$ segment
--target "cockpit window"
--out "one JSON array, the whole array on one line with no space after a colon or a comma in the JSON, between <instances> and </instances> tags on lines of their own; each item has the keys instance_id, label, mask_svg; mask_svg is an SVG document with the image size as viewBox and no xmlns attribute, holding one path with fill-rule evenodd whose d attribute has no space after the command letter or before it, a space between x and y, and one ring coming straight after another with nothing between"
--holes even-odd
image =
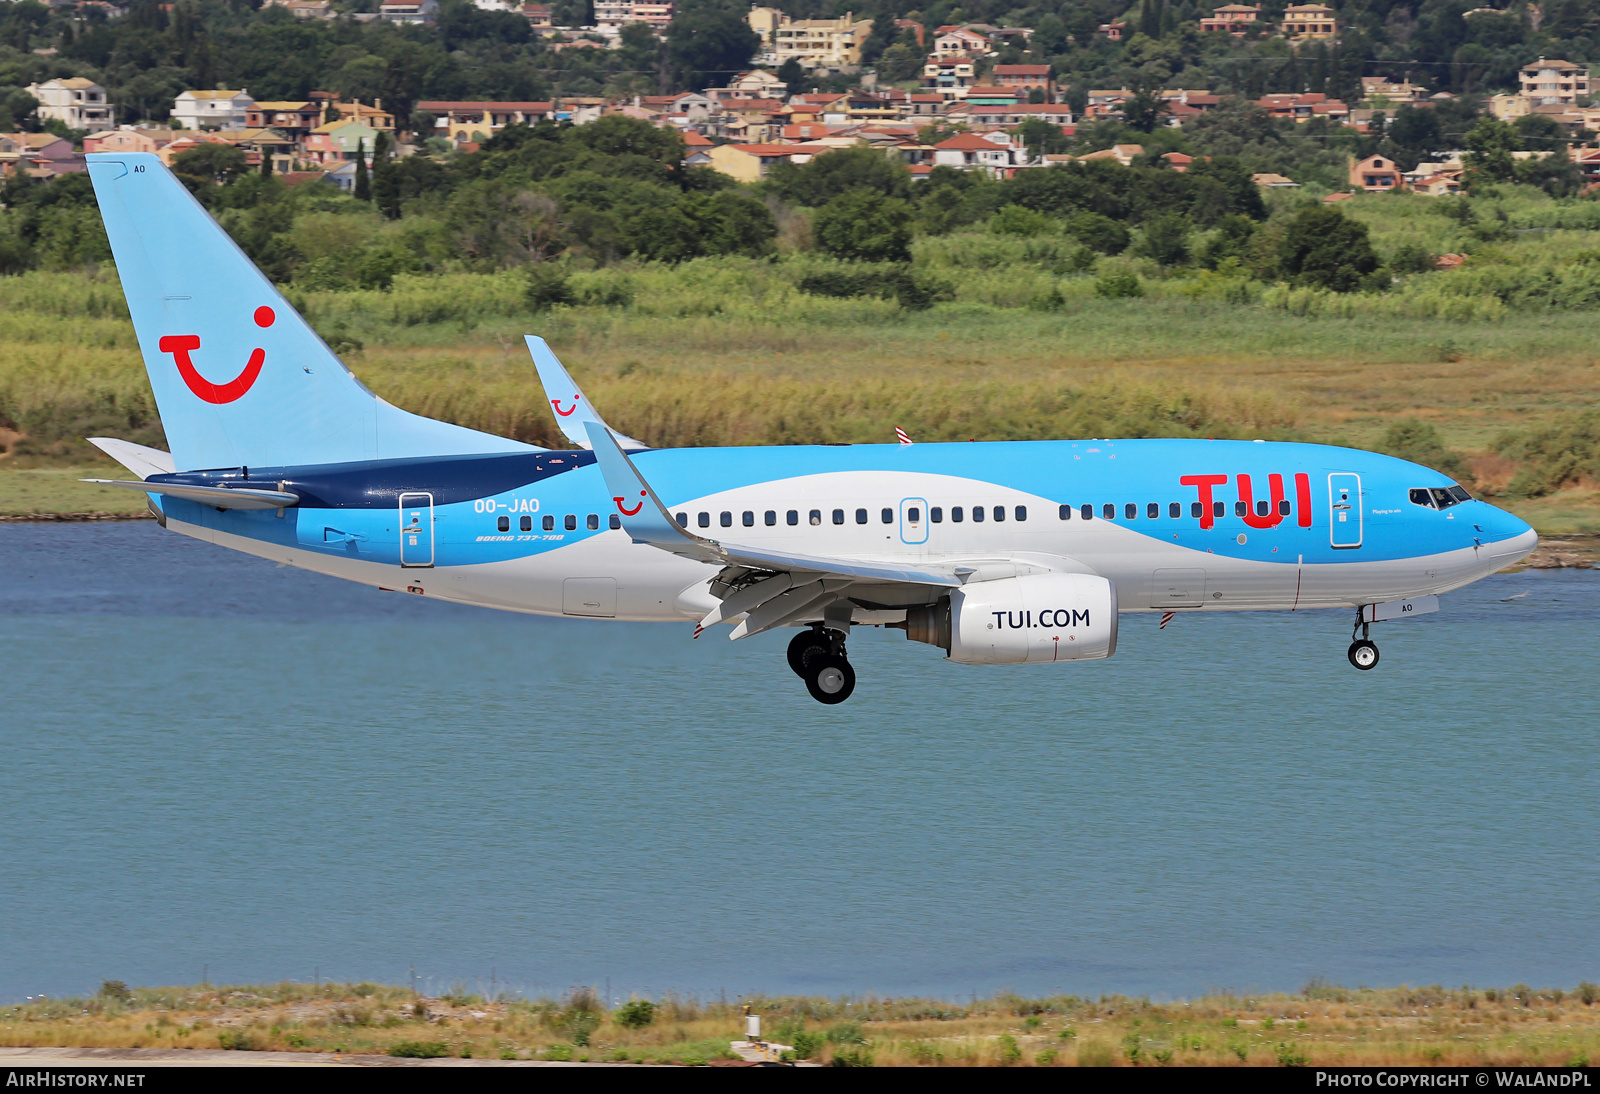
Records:
<instances>
[{"instance_id":1,"label":"cockpit window","mask_svg":"<svg viewBox=\"0 0 1600 1094\"><path fill-rule=\"evenodd\" d=\"M1426 507L1443 510L1462 502L1473 500L1469 492L1458 484L1445 488L1413 488L1409 490L1409 499L1411 503Z\"/></svg>"}]
</instances>

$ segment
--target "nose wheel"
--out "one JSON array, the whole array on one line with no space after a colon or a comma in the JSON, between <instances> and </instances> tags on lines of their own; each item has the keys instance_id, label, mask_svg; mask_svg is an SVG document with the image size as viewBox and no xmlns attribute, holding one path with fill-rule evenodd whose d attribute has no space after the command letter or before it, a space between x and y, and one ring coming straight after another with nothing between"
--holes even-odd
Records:
<instances>
[{"instance_id":1,"label":"nose wheel","mask_svg":"<svg viewBox=\"0 0 1600 1094\"><path fill-rule=\"evenodd\" d=\"M843 637L835 632L818 627L798 634L789 644L787 657L790 667L804 682L808 693L817 701L827 705L837 705L849 698L855 687L856 675L847 658Z\"/></svg>"},{"instance_id":2,"label":"nose wheel","mask_svg":"<svg viewBox=\"0 0 1600 1094\"><path fill-rule=\"evenodd\" d=\"M1358 614L1358 621L1352 633L1352 642L1348 649L1347 654L1350 663L1359 670L1366 671L1373 669L1379 663L1380 655L1378 647L1369 638L1369 624L1361 621ZM1356 633L1360 633L1360 638L1355 637Z\"/></svg>"},{"instance_id":3,"label":"nose wheel","mask_svg":"<svg viewBox=\"0 0 1600 1094\"><path fill-rule=\"evenodd\" d=\"M1353 642L1350 646L1348 652L1348 659L1353 666L1360 670L1370 670L1378 664L1380 655L1377 645L1369 640L1362 639Z\"/></svg>"}]
</instances>

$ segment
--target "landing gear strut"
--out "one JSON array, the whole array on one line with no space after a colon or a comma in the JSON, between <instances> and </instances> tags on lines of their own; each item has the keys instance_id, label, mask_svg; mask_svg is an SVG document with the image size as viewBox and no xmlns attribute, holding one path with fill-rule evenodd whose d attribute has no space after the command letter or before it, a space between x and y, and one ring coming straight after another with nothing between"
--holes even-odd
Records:
<instances>
[{"instance_id":1,"label":"landing gear strut","mask_svg":"<svg viewBox=\"0 0 1600 1094\"><path fill-rule=\"evenodd\" d=\"M1377 645L1369 639L1369 624L1361 621L1358 611L1358 621L1352 632L1353 641L1348 650L1347 656L1350 662L1355 668L1365 671L1373 669L1379 663L1380 655ZM1362 636L1358 639L1354 638L1357 631Z\"/></svg>"},{"instance_id":2,"label":"landing gear strut","mask_svg":"<svg viewBox=\"0 0 1600 1094\"><path fill-rule=\"evenodd\" d=\"M787 656L790 667L805 683L807 690L814 699L828 705L842 703L852 695L856 680L855 673L847 658L844 635L818 624L794 637L788 647Z\"/></svg>"}]
</instances>

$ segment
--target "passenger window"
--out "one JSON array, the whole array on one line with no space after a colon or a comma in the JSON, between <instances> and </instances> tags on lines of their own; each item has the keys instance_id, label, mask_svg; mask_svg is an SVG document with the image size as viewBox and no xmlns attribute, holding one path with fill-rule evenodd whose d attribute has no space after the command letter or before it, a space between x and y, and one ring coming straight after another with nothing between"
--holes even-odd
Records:
<instances>
[{"instance_id":1,"label":"passenger window","mask_svg":"<svg viewBox=\"0 0 1600 1094\"><path fill-rule=\"evenodd\" d=\"M858 524L866 524L868 520L868 511L864 508L858 508L855 512L855 522Z\"/></svg>"},{"instance_id":2,"label":"passenger window","mask_svg":"<svg viewBox=\"0 0 1600 1094\"><path fill-rule=\"evenodd\" d=\"M776 511L769 510L764 512L764 522L766 526L775 526L777 523L777 515Z\"/></svg>"},{"instance_id":3,"label":"passenger window","mask_svg":"<svg viewBox=\"0 0 1600 1094\"><path fill-rule=\"evenodd\" d=\"M746 527L753 527L755 523L755 515L753 511L744 511L742 514L742 524Z\"/></svg>"},{"instance_id":4,"label":"passenger window","mask_svg":"<svg viewBox=\"0 0 1600 1094\"><path fill-rule=\"evenodd\" d=\"M1289 515L1291 511L1291 503L1288 499L1283 499L1278 502L1278 514L1285 516Z\"/></svg>"},{"instance_id":5,"label":"passenger window","mask_svg":"<svg viewBox=\"0 0 1600 1094\"><path fill-rule=\"evenodd\" d=\"M942 507L931 507L929 513L931 523L942 523L944 514Z\"/></svg>"},{"instance_id":6,"label":"passenger window","mask_svg":"<svg viewBox=\"0 0 1600 1094\"><path fill-rule=\"evenodd\" d=\"M1203 514L1202 502L1196 501L1191 503L1190 508L1190 514L1192 518L1200 518Z\"/></svg>"},{"instance_id":7,"label":"passenger window","mask_svg":"<svg viewBox=\"0 0 1600 1094\"><path fill-rule=\"evenodd\" d=\"M985 518L985 509L981 506L973 506L971 510L971 517L974 522L982 522Z\"/></svg>"},{"instance_id":8,"label":"passenger window","mask_svg":"<svg viewBox=\"0 0 1600 1094\"><path fill-rule=\"evenodd\" d=\"M810 510L808 517L809 523L813 526L819 526L822 522L822 512L819 510Z\"/></svg>"},{"instance_id":9,"label":"passenger window","mask_svg":"<svg viewBox=\"0 0 1600 1094\"><path fill-rule=\"evenodd\" d=\"M1258 516L1265 516L1270 515L1271 509L1271 505L1270 501L1264 499L1256 501L1256 512Z\"/></svg>"},{"instance_id":10,"label":"passenger window","mask_svg":"<svg viewBox=\"0 0 1600 1094\"><path fill-rule=\"evenodd\" d=\"M555 519L553 515L544 515L542 522L542 527L545 532L553 531L555 526Z\"/></svg>"},{"instance_id":11,"label":"passenger window","mask_svg":"<svg viewBox=\"0 0 1600 1094\"><path fill-rule=\"evenodd\" d=\"M681 512L676 514L676 520L680 527L687 528L688 526L688 516L686 512Z\"/></svg>"},{"instance_id":12,"label":"passenger window","mask_svg":"<svg viewBox=\"0 0 1600 1094\"><path fill-rule=\"evenodd\" d=\"M620 517L616 514L610 514L608 525L611 530L619 530L621 527Z\"/></svg>"},{"instance_id":13,"label":"passenger window","mask_svg":"<svg viewBox=\"0 0 1600 1094\"><path fill-rule=\"evenodd\" d=\"M1108 520L1114 520L1116 513L1115 505L1111 503L1104 503L1102 507L1102 518Z\"/></svg>"},{"instance_id":14,"label":"passenger window","mask_svg":"<svg viewBox=\"0 0 1600 1094\"><path fill-rule=\"evenodd\" d=\"M1181 503L1175 502L1170 502L1168 508L1168 514L1170 519L1180 519L1182 511Z\"/></svg>"},{"instance_id":15,"label":"passenger window","mask_svg":"<svg viewBox=\"0 0 1600 1094\"><path fill-rule=\"evenodd\" d=\"M1080 511L1080 515L1083 520L1089 520L1093 519L1093 505L1085 503L1081 505Z\"/></svg>"},{"instance_id":16,"label":"passenger window","mask_svg":"<svg viewBox=\"0 0 1600 1094\"><path fill-rule=\"evenodd\" d=\"M1124 507L1124 515L1126 520L1132 520L1137 518L1138 511L1138 507L1136 503L1126 503Z\"/></svg>"},{"instance_id":17,"label":"passenger window","mask_svg":"<svg viewBox=\"0 0 1600 1094\"><path fill-rule=\"evenodd\" d=\"M1159 503L1148 503L1146 509L1146 517L1149 519L1158 519L1160 515L1160 507Z\"/></svg>"},{"instance_id":18,"label":"passenger window","mask_svg":"<svg viewBox=\"0 0 1600 1094\"><path fill-rule=\"evenodd\" d=\"M520 530L523 532L530 532L532 529L532 516L525 515L520 518Z\"/></svg>"},{"instance_id":19,"label":"passenger window","mask_svg":"<svg viewBox=\"0 0 1600 1094\"><path fill-rule=\"evenodd\" d=\"M697 523L700 528L710 528L710 516L708 512L703 511L698 514Z\"/></svg>"},{"instance_id":20,"label":"passenger window","mask_svg":"<svg viewBox=\"0 0 1600 1094\"><path fill-rule=\"evenodd\" d=\"M719 519L720 526L726 528L731 527L733 518L731 511L721 511Z\"/></svg>"},{"instance_id":21,"label":"passenger window","mask_svg":"<svg viewBox=\"0 0 1600 1094\"><path fill-rule=\"evenodd\" d=\"M881 511L881 522L884 524L891 524L894 520L894 510L890 508L883 508Z\"/></svg>"},{"instance_id":22,"label":"passenger window","mask_svg":"<svg viewBox=\"0 0 1600 1094\"><path fill-rule=\"evenodd\" d=\"M1059 520L1071 520L1073 511L1072 506L1068 504L1061 504L1059 507Z\"/></svg>"},{"instance_id":23,"label":"passenger window","mask_svg":"<svg viewBox=\"0 0 1600 1094\"><path fill-rule=\"evenodd\" d=\"M577 519L575 514L567 514L564 518L564 526L567 531L572 531L576 530L577 524Z\"/></svg>"},{"instance_id":24,"label":"passenger window","mask_svg":"<svg viewBox=\"0 0 1600 1094\"><path fill-rule=\"evenodd\" d=\"M497 527L499 532L506 532L510 530L510 519L506 516L500 516L497 521Z\"/></svg>"},{"instance_id":25,"label":"passenger window","mask_svg":"<svg viewBox=\"0 0 1600 1094\"><path fill-rule=\"evenodd\" d=\"M832 523L835 525L843 525L845 522L845 511L842 509L834 509L832 512Z\"/></svg>"},{"instance_id":26,"label":"passenger window","mask_svg":"<svg viewBox=\"0 0 1600 1094\"><path fill-rule=\"evenodd\" d=\"M1027 518L1027 510L1026 506L1016 506L1014 510L1014 518L1018 521L1025 521Z\"/></svg>"},{"instance_id":27,"label":"passenger window","mask_svg":"<svg viewBox=\"0 0 1600 1094\"><path fill-rule=\"evenodd\" d=\"M1242 517L1248 514L1247 504L1243 500L1239 500L1234 503L1235 515Z\"/></svg>"},{"instance_id":28,"label":"passenger window","mask_svg":"<svg viewBox=\"0 0 1600 1094\"><path fill-rule=\"evenodd\" d=\"M1223 517L1225 514L1225 503L1221 501L1213 501L1213 517Z\"/></svg>"},{"instance_id":29,"label":"passenger window","mask_svg":"<svg viewBox=\"0 0 1600 1094\"><path fill-rule=\"evenodd\" d=\"M960 523L964 521L964 508L960 506L954 506L951 510L951 518L952 522Z\"/></svg>"},{"instance_id":30,"label":"passenger window","mask_svg":"<svg viewBox=\"0 0 1600 1094\"><path fill-rule=\"evenodd\" d=\"M797 510L788 510L786 513L786 523L790 526L796 526L799 522L799 514Z\"/></svg>"},{"instance_id":31,"label":"passenger window","mask_svg":"<svg viewBox=\"0 0 1600 1094\"><path fill-rule=\"evenodd\" d=\"M1005 521L1005 510L1004 506L993 506L993 519L997 522Z\"/></svg>"},{"instance_id":32,"label":"passenger window","mask_svg":"<svg viewBox=\"0 0 1600 1094\"><path fill-rule=\"evenodd\" d=\"M915 524L921 522L921 510L917 507L910 507L907 511L907 518L910 523ZM892 511L886 509L884 514L891 514Z\"/></svg>"},{"instance_id":33,"label":"passenger window","mask_svg":"<svg viewBox=\"0 0 1600 1094\"><path fill-rule=\"evenodd\" d=\"M599 518L597 514L588 514L586 523L588 530L598 530L599 526Z\"/></svg>"}]
</instances>

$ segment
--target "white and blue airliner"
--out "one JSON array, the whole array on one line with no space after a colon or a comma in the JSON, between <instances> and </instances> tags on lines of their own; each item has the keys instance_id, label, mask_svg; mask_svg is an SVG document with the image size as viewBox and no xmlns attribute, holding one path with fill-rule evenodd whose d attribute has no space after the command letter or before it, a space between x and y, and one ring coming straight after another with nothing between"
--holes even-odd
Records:
<instances>
[{"instance_id":1,"label":"white and blue airliner","mask_svg":"<svg viewBox=\"0 0 1600 1094\"><path fill-rule=\"evenodd\" d=\"M1533 529L1432 469L1388 456L1313 444L1178 439L758 447L652 450L605 425L541 338L527 340L558 425L577 448L553 451L418 416L386 403L364 387L154 155L93 153L87 161L171 453L105 437L92 440L138 478L97 482L144 491L162 528L304 569L424 597L534 614L731 628L732 639L796 627L787 660L817 701L838 704L855 688L845 643L854 625L891 626L967 665L1088 661L1115 653L1119 613L1349 608L1354 616L1349 661L1364 670L1379 662L1369 625L1437 610L1437 597L1519 561L1537 545Z\"/></svg>"}]
</instances>

